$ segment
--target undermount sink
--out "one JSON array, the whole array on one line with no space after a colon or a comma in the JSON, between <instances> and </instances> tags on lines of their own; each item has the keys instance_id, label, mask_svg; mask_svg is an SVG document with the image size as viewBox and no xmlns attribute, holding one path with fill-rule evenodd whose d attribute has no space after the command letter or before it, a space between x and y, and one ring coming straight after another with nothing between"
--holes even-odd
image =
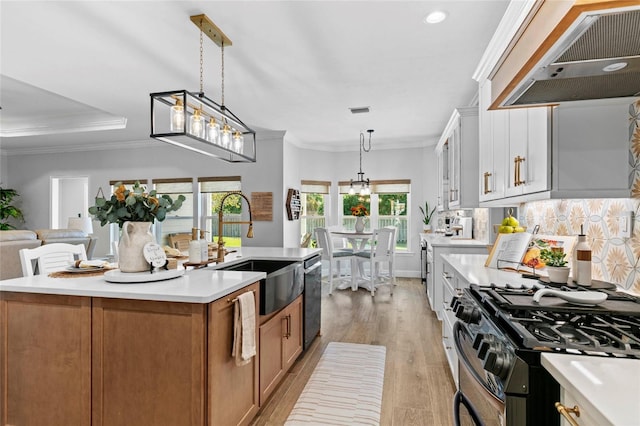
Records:
<instances>
[{"instance_id":1,"label":"undermount sink","mask_svg":"<svg viewBox=\"0 0 640 426\"><path fill-rule=\"evenodd\" d=\"M254 260L250 260L219 268L219 270L240 271L248 271L265 272L267 275L265 279L260 280L260 315L265 315L275 312L291 303L294 300L303 292L304 284L304 272L302 262L288 261Z\"/></svg>"}]
</instances>

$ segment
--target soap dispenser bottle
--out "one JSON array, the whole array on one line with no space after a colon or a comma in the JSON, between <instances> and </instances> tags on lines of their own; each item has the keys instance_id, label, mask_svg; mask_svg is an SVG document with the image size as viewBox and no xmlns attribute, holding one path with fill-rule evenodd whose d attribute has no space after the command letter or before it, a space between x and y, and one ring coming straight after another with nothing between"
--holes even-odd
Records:
<instances>
[{"instance_id":1,"label":"soap dispenser bottle","mask_svg":"<svg viewBox=\"0 0 640 426\"><path fill-rule=\"evenodd\" d=\"M207 262L209 258L208 253L208 243L205 236L206 231L201 229L200 232L200 240L201 258L201 262Z\"/></svg>"},{"instance_id":2,"label":"soap dispenser bottle","mask_svg":"<svg viewBox=\"0 0 640 426\"><path fill-rule=\"evenodd\" d=\"M198 239L198 228L192 228L192 238L189 244L189 263L202 263L201 252L201 247L200 242Z\"/></svg>"},{"instance_id":3,"label":"soap dispenser bottle","mask_svg":"<svg viewBox=\"0 0 640 426\"><path fill-rule=\"evenodd\" d=\"M585 286L591 286L592 277L591 272L591 264L592 252L583 230L583 226L581 224L581 231L578 237L578 241L573 254L573 262L574 280L578 285Z\"/></svg>"}]
</instances>

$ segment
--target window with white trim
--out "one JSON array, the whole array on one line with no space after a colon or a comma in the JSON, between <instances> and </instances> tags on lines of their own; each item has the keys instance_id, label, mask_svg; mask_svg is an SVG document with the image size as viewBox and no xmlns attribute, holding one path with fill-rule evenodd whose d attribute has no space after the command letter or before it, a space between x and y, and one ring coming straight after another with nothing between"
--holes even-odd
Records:
<instances>
[{"instance_id":1,"label":"window with white trim","mask_svg":"<svg viewBox=\"0 0 640 426\"><path fill-rule=\"evenodd\" d=\"M155 224L156 240L162 245L170 245L167 238L171 234L181 234L186 233L190 234L193 227L194 221L193 213L194 211L194 205L193 182L192 178L178 178L174 179L153 179L152 181L158 196L169 195L174 201L180 194L185 197L180 210L168 212L163 222L158 220Z\"/></svg>"},{"instance_id":2,"label":"window with white trim","mask_svg":"<svg viewBox=\"0 0 640 426\"><path fill-rule=\"evenodd\" d=\"M300 193L302 209L300 219L301 244L315 239L314 230L318 227L327 227L327 214L329 210L330 192L331 182L325 181L302 180ZM306 240L308 236L311 240Z\"/></svg>"},{"instance_id":3,"label":"window with white trim","mask_svg":"<svg viewBox=\"0 0 640 426\"><path fill-rule=\"evenodd\" d=\"M201 205L200 212L200 229L205 229L205 238L209 241L217 242L219 230L218 223L218 214L222 198L229 192L241 192L241 176L228 176L226 177L204 177L198 178ZM227 198L223 207L224 216L223 221L222 237L226 247L241 247L241 239L244 231L246 235L246 225L236 224L228 224L225 222L234 222L243 221L242 216L244 201L241 196L232 195Z\"/></svg>"},{"instance_id":4,"label":"window with white trim","mask_svg":"<svg viewBox=\"0 0 640 426\"><path fill-rule=\"evenodd\" d=\"M365 230L368 231L394 225L397 229L396 238L396 250L408 250L411 218L410 211L410 180L387 180L371 181L371 195L349 195L350 181L339 181L339 209L341 213L340 222L345 229L354 229L356 217L352 215L351 208L362 204L369 213L368 220L365 220Z\"/></svg>"}]
</instances>

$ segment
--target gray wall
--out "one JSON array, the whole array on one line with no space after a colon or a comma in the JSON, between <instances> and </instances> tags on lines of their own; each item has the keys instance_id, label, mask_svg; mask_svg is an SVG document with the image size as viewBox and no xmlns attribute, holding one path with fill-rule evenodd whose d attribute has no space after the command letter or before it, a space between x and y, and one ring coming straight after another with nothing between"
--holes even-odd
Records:
<instances>
[{"instance_id":1,"label":"gray wall","mask_svg":"<svg viewBox=\"0 0 640 426\"><path fill-rule=\"evenodd\" d=\"M300 222L287 220L285 207L287 188L300 188L300 179L330 180L337 201L337 181L357 178L359 151L331 152L300 148L288 142L284 132L273 132L266 135L258 135L256 163L232 164L200 155L155 141L149 141L149 146L114 150L14 155L9 155L2 164L3 186L17 189L21 195L18 200L26 218L23 229L49 228L50 176L89 176L89 191L90 205L100 186L108 196L110 179L149 179L158 178L241 175L243 191L249 197L251 192L273 192L273 222L255 222L255 239L243 239L243 245L264 247L273 246L297 247L300 239ZM412 181L411 242L408 254L401 255L397 260L398 275L419 276L419 244L418 233L422 230L418 207L427 199L431 202L435 199L436 187L435 173L436 159L432 147L404 149L383 149L376 147L374 139L371 152L363 154L363 170L370 179L389 179L408 178ZM93 230L100 243L96 251L98 256L108 252L108 230L96 223ZM332 217L337 218L337 202L332 207Z\"/></svg>"}]
</instances>

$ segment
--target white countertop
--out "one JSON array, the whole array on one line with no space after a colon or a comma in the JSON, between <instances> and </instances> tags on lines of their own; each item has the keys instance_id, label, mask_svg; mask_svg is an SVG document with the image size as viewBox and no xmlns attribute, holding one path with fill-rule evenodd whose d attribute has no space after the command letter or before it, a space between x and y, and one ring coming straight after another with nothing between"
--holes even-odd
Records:
<instances>
[{"instance_id":1,"label":"white countertop","mask_svg":"<svg viewBox=\"0 0 640 426\"><path fill-rule=\"evenodd\" d=\"M640 424L640 405L638 401L640 393L640 359L629 359L563 354L549 354L543 353L541 362L543 366L555 379L559 384L576 398L590 403L593 407L580 407L583 411L587 410L592 417L603 419L613 425L631 426ZM597 413L591 411L596 409Z\"/></svg>"},{"instance_id":2,"label":"white countertop","mask_svg":"<svg viewBox=\"0 0 640 426\"><path fill-rule=\"evenodd\" d=\"M487 246L487 242L473 239L467 239L453 236L447 237L442 234L430 233L419 233L421 241L426 240L430 245L434 246L458 247L481 246Z\"/></svg>"},{"instance_id":3,"label":"white countertop","mask_svg":"<svg viewBox=\"0 0 640 426\"><path fill-rule=\"evenodd\" d=\"M515 285L521 285L530 286L538 280L522 278L521 274L511 271L507 271L490 268L484 266L486 260L488 255L472 254L445 254L441 257L454 268L470 284L476 284L482 286L487 286L494 284L500 287L504 287L507 283Z\"/></svg>"},{"instance_id":4,"label":"white countertop","mask_svg":"<svg viewBox=\"0 0 640 426\"><path fill-rule=\"evenodd\" d=\"M197 303L209 303L250 284L266 277L265 272L216 271L217 268L228 266L241 261L254 259L302 261L320 253L321 249L285 248L244 248L238 253L228 253L224 263L196 270L190 269L182 276L168 280L145 283L108 283L103 276L93 276L65 278L52 278L45 275L18 278L0 281L0 291L4 291L96 297Z\"/></svg>"}]
</instances>

